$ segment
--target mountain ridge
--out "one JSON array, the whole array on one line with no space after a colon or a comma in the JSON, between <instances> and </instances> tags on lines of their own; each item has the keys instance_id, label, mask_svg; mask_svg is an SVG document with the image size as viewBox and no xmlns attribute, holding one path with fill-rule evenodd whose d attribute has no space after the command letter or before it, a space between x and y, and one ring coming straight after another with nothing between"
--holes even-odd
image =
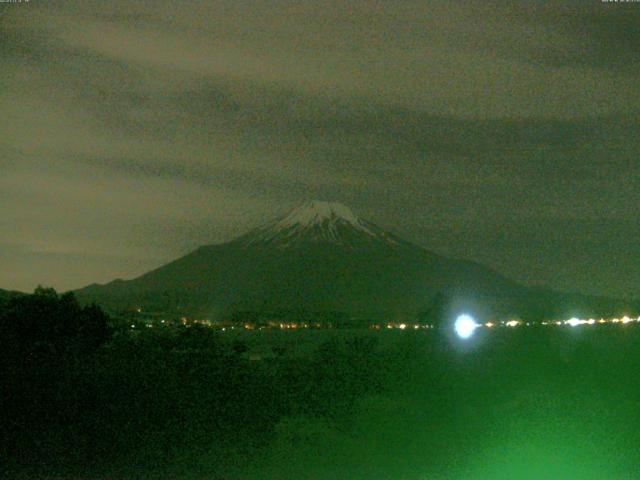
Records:
<instances>
[{"instance_id":1,"label":"mountain ridge","mask_svg":"<svg viewBox=\"0 0 640 480\"><path fill-rule=\"evenodd\" d=\"M289 247L298 240L313 242L348 243L348 238L353 237L353 233L364 233L372 240L384 241L392 244L398 243L390 233L383 230L370 222L361 219L353 213L351 209L340 203L314 200L303 204L293 209L287 214L258 227L239 237L235 240L246 244L265 243L283 248Z\"/></svg>"},{"instance_id":2,"label":"mountain ridge","mask_svg":"<svg viewBox=\"0 0 640 480\"><path fill-rule=\"evenodd\" d=\"M229 242L202 246L186 255L131 280L119 280L103 285L92 285L76 291L80 299L122 309L136 307L209 316L223 316L239 310L278 310L341 311L350 315L418 317L439 296L445 295L452 308L471 308L485 315L524 316L533 313L539 317L559 314L573 316L576 310L587 313L623 308L619 304L594 297L565 295L549 290L531 289L511 280L492 269L475 262L444 257L405 240L357 216L347 207L336 202L311 201L295 208L285 215L268 222Z\"/></svg>"}]
</instances>

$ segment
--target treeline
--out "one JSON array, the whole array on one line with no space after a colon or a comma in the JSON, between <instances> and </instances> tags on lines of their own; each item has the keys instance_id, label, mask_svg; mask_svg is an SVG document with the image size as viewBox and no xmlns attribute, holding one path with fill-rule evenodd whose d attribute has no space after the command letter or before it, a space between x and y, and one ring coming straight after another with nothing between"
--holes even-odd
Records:
<instances>
[{"instance_id":1,"label":"treeline","mask_svg":"<svg viewBox=\"0 0 640 480\"><path fill-rule=\"evenodd\" d=\"M343 327L363 324L362 317L354 316L345 312L335 311L315 311L288 309L283 309L249 310L242 309L232 311L229 317L229 322L233 324L250 324L258 326L268 326L282 323L295 324L324 327L331 326L336 326Z\"/></svg>"},{"instance_id":2,"label":"treeline","mask_svg":"<svg viewBox=\"0 0 640 480\"><path fill-rule=\"evenodd\" d=\"M275 426L284 418L295 414L334 419L348 417L356 399L382 389L383 372L389 370L383 357L376 354L377 342L370 336L324 342L315 354L294 361L284 356L266 361L251 361L242 342L225 339L219 331L196 325L187 328L130 330L116 328L98 306L79 306L72 294L59 295L53 290L40 288L31 295L15 296L0 306L2 402L0 409L0 461L15 477L40 478L46 471L67 477L98 478L144 478L145 474L180 475L180 468L204 470L208 478L233 478L234 472L271 441Z\"/></svg>"},{"instance_id":3,"label":"treeline","mask_svg":"<svg viewBox=\"0 0 640 480\"><path fill-rule=\"evenodd\" d=\"M5 360L17 362L23 360L28 362L41 355L57 356L92 351L106 342L109 336L108 318L97 305L80 306L71 292L59 296L54 289L38 287L32 295L12 295L0 304L0 343Z\"/></svg>"},{"instance_id":4,"label":"treeline","mask_svg":"<svg viewBox=\"0 0 640 480\"><path fill-rule=\"evenodd\" d=\"M266 331L261 338L323 338L306 356L280 355L253 361L247 343L258 337L229 334L199 325L170 328L121 328L95 306L80 307L73 296L39 288L33 295L13 296L0 306L0 470L2 479L109 479L181 478L190 479L279 478L423 478L426 471L440 478L461 463L461 452L474 452L490 438L505 438L505 443L490 445L501 457L505 447L514 448L512 426L524 419L535 425L558 425L558 437L543 438L542 449L565 445L564 425L554 419L567 418L598 446L590 457L595 459L608 430L620 433L608 446L637 445L640 420L635 413L640 388L634 368L638 361L638 327L599 329L497 329L479 332L470 343L433 331L405 331L381 335L370 332L299 332L297 337ZM491 478L496 476L485 472L472 478ZM558 473L543 478L567 478Z\"/></svg>"},{"instance_id":5,"label":"treeline","mask_svg":"<svg viewBox=\"0 0 640 480\"><path fill-rule=\"evenodd\" d=\"M367 327L373 324L385 324L390 321L403 321L409 323L415 323L435 325L441 325L451 313L452 303L451 299L442 292L438 292L425 303L424 307L415 313L405 312L380 312L376 314L368 313L351 313L343 311L330 310L318 311L295 309L263 309L259 310L239 309L233 310L229 316L229 321L234 324L251 324L261 326L267 326L280 323L306 325L311 327L358 328Z\"/></svg>"}]
</instances>

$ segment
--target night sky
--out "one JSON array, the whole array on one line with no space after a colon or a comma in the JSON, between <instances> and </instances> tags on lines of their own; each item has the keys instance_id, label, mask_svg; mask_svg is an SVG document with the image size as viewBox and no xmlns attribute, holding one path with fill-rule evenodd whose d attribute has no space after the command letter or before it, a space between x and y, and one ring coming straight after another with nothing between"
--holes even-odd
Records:
<instances>
[{"instance_id":1,"label":"night sky","mask_svg":"<svg viewBox=\"0 0 640 480\"><path fill-rule=\"evenodd\" d=\"M226 241L308 199L335 200L350 206L358 215L441 254L477 260L519 281L561 289L640 298L640 121L640 3L472 1L457 2L393 1L120 1L85 0L74 2L32 0L25 3L0 3L0 288L28 290L41 283L62 290L139 275L202 245Z\"/></svg>"}]
</instances>

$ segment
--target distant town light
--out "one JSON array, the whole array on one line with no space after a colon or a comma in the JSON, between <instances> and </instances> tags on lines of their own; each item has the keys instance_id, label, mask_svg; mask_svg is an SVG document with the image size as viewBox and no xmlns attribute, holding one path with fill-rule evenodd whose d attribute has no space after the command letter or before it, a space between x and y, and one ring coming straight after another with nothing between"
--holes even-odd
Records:
<instances>
[{"instance_id":1,"label":"distant town light","mask_svg":"<svg viewBox=\"0 0 640 480\"><path fill-rule=\"evenodd\" d=\"M583 323L583 321L579 319L574 317L566 321L565 323L573 327L575 327Z\"/></svg>"},{"instance_id":2,"label":"distant town light","mask_svg":"<svg viewBox=\"0 0 640 480\"><path fill-rule=\"evenodd\" d=\"M467 339L473 335L475 330L479 326L471 316L466 314L462 314L456 319L454 327L457 335L463 339Z\"/></svg>"}]
</instances>

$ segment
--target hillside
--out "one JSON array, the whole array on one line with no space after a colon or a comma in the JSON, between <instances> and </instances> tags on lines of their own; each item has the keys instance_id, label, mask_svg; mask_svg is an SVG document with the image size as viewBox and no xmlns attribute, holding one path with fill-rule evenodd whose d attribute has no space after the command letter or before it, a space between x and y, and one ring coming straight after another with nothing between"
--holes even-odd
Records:
<instances>
[{"instance_id":1,"label":"hillside","mask_svg":"<svg viewBox=\"0 0 640 480\"><path fill-rule=\"evenodd\" d=\"M444 296L450 309L471 308L480 315L535 317L609 314L628 308L624 302L578 295L566 295L547 290L526 288L486 267L473 262L443 257L402 239L370 222L359 218L348 208L340 204L325 202L308 202L283 217L267 223L230 242L200 247L191 253L132 280L117 280L105 285L92 285L76 292L81 301L95 301L112 309L139 308L214 317L241 310L262 311L284 311L343 312L352 316L413 317L429 309L433 301Z\"/></svg>"}]
</instances>

